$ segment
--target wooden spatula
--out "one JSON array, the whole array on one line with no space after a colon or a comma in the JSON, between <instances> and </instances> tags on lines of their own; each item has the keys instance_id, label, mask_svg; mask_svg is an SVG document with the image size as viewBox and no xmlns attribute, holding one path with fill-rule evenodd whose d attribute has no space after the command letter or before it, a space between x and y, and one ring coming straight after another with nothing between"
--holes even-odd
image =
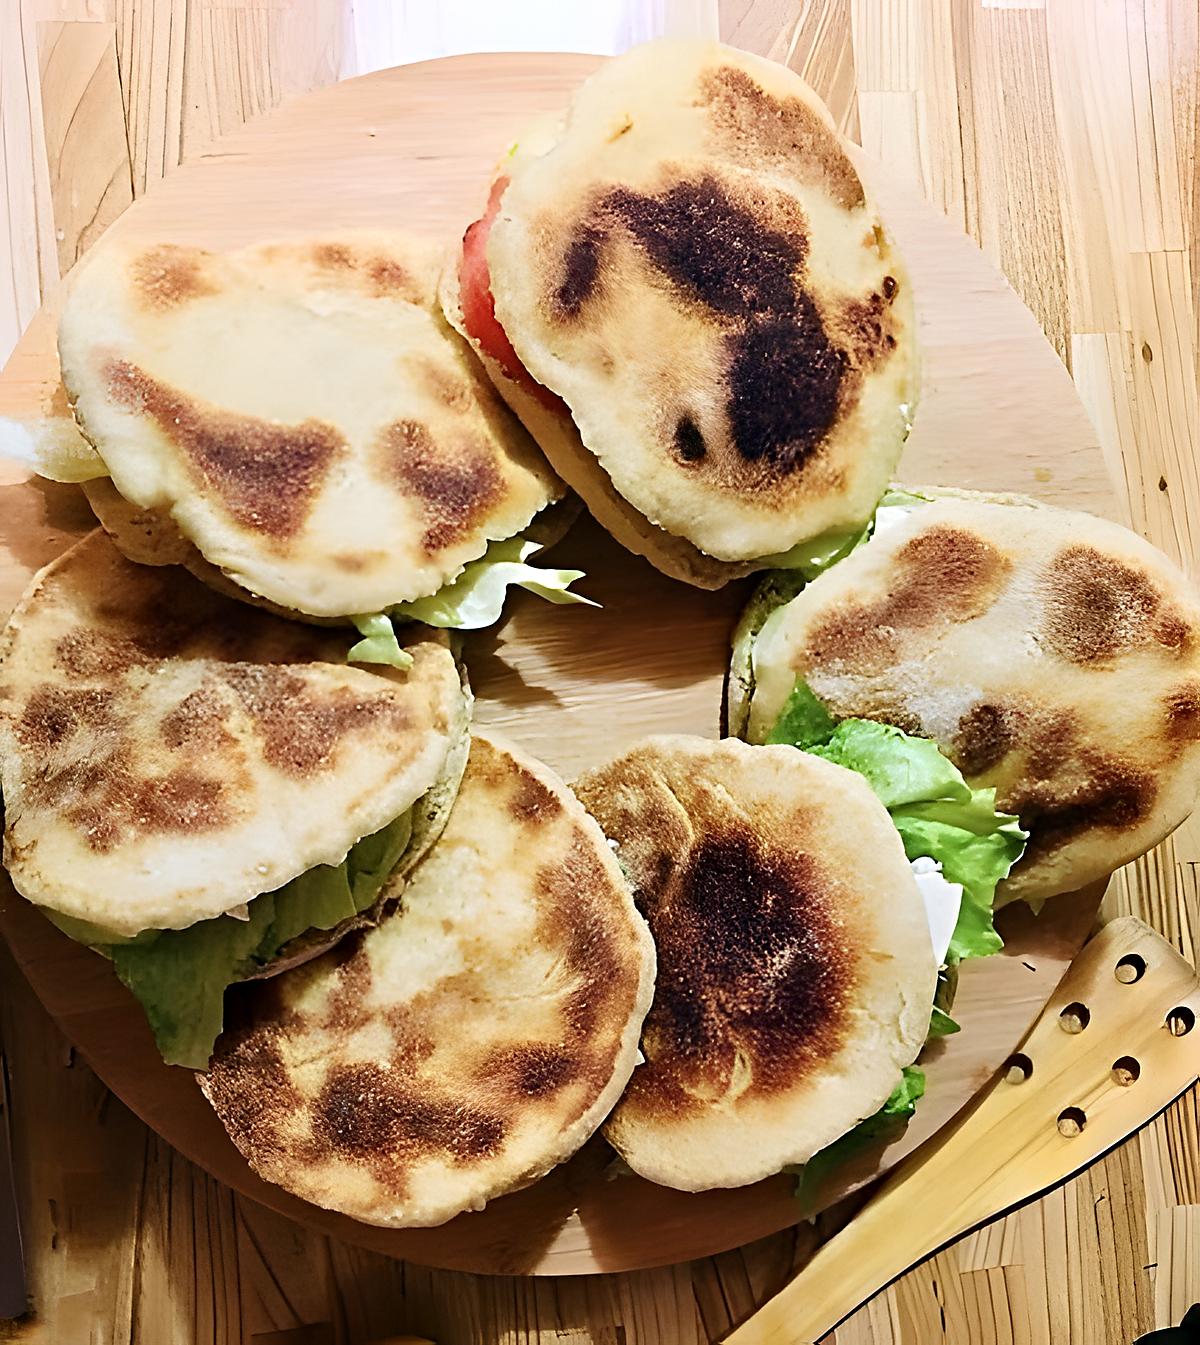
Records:
<instances>
[{"instance_id":1,"label":"wooden spatula","mask_svg":"<svg viewBox=\"0 0 1200 1345\"><path fill-rule=\"evenodd\" d=\"M1128 916L1106 925L1079 953L1021 1048L1002 1073L967 1111L896 1167L870 1201L844 1229L821 1248L798 1276L725 1339L732 1345L812 1345L867 1299L917 1262L963 1234L1070 1177L1138 1129L1192 1085L1200 1074L1200 982L1194 969L1158 935L1140 921Z\"/></svg>"}]
</instances>

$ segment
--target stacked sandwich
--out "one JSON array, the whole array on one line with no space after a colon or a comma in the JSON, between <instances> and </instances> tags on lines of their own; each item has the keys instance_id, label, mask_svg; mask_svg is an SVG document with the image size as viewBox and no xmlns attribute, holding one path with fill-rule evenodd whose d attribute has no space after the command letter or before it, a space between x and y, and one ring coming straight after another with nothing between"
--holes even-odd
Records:
<instances>
[{"instance_id":1,"label":"stacked sandwich","mask_svg":"<svg viewBox=\"0 0 1200 1345\"><path fill-rule=\"evenodd\" d=\"M483 212L447 256L394 234L346 234L219 255L188 247L101 243L78 271L60 325L63 375L81 436L45 466L82 483L102 527L35 577L0 644L0 761L7 866L17 890L73 938L96 950L141 1002L165 1061L189 1067L235 1143L258 1173L308 1200L384 1226L435 1225L539 1178L601 1129L630 1170L679 1190L741 1185L799 1166L805 1189L905 1122L925 1087L919 1059L930 1038L951 1034L957 968L1002 948L994 913L1005 901L1045 902L1144 852L1184 818L1200 786L1200 608L1174 565L1123 528L1023 499L888 487L917 405L912 288L875 207L822 105L789 71L710 43L651 44L610 63L580 89L566 115L529 130L500 164ZM624 747L570 787L515 745L470 730L469 647L445 633L494 624L511 585L565 603L580 572L528 564L571 524L569 486L614 538L667 574L706 590L764 571L734 636L724 740L660 736Z\"/></svg>"}]
</instances>

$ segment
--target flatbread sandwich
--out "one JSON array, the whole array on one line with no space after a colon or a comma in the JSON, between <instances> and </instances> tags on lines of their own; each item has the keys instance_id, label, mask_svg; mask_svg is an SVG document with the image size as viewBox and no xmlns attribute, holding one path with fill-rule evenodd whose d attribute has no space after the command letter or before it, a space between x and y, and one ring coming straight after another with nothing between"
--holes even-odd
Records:
<instances>
[{"instance_id":1,"label":"flatbread sandwich","mask_svg":"<svg viewBox=\"0 0 1200 1345\"><path fill-rule=\"evenodd\" d=\"M103 952L142 1004L166 1061L203 1068L220 1027L226 985L302 962L379 915L444 823L466 759L470 697L445 637L431 633L407 642L408 668L348 666L339 632L285 621L219 595L177 568L135 566L98 529L35 576L0 639L0 779L5 813L4 863L17 890L74 938Z\"/></svg>"},{"instance_id":2,"label":"flatbread sandwich","mask_svg":"<svg viewBox=\"0 0 1200 1345\"><path fill-rule=\"evenodd\" d=\"M564 117L532 127L498 169L485 214L469 229L443 280L442 303L450 322L469 337L495 383L563 478L618 541L672 576L713 589L740 575L789 563L816 542L862 526L883 493L908 431L916 399L916 331L910 284L882 221L824 106L803 80L777 64L711 42L663 41L645 44L607 63L579 89Z\"/></svg>"},{"instance_id":3,"label":"flatbread sandwich","mask_svg":"<svg viewBox=\"0 0 1200 1345\"><path fill-rule=\"evenodd\" d=\"M498 398L467 345L443 320L435 295L441 249L399 235L367 232L260 245L225 254L188 246L103 240L74 271L58 332L62 374L78 426L95 451L86 490L100 520L126 554L145 563L180 563L223 592L308 621L359 625L384 636L383 615L469 629L497 620L509 584L521 584L556 602L583 601L567 588L578 573L534 568L526 561L562 530L542 521L557 511L569 522L562 485L524 429ZM64 465L73 479L83 476L76 452Z\"/></svg>"},{"instance_id":4,"label":"flatbread sandwich","mask_svg":"<svg viewBox=\"0 0 1200 1345\"><path fill-rule=\"evenodd\" d=\"M684 1190L743 1185L812 1159L883 1108L906 1079L928 1035L940 957L921 890L887 811L859 774L785 746L755 747L734 741L663 735L645 740L578 780L576 791L614 842L656 941L659 968L655 996L642 1033L645 1059L605 1126L605 1135L631 1169L653 1181Z\"/></svg>"},{"instance_id":5,"label":"flatbread sandwich","mask_svg":"<svg viewBox=\"0 0 1200 1345\"><path fill-rule=\"evenodd\" d=\"M765 581L738 629L729 687L729 729L752 742L790 742L803 747L825 742L848 721L875 726L863 764L906 738L935 746L973 789L992 789L997 808L1017 816L1030 837L1023 857L1000 886L998 904L1020 898L1036 902L1100 878L1154 846L1189 814L1200 785L1200 602L1179 568L1135 533L1099 518L1022 499L928 490L889 496L870 539L801 588L786 575Z\"/></svg>"},{"instance_id":6,"label":"flatbread sandwich","mask_svg":"<svg viewBox=\"0 0 1200 1345\"><path fill-rule=\"evenodd\" d=\"M497 739L473 738L465 776L445 831L410 879L398 908L352 944L267 983L245 988L243 1016L222 1038L202 1087L235 1143L259 1174L303 1198L368 1223L395 1226L433 1225L535 1180L575 1151L596 1130L636 1068L639 1031L654 989L654 947L624 877L599 827L551 770Z\"/></svg>"}]
</instances>

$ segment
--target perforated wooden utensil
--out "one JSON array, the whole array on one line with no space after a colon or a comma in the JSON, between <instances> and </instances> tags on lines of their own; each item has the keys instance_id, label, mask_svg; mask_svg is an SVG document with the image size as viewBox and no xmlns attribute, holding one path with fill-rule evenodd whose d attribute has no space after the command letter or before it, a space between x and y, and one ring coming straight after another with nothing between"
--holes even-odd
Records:
<instances>
[{"instance_id":1,"label":"perforated wooden utensil","mask_svg":"<svg viewBox=\"0 0 1200 1345\"><path fill-rule=\"evenodd\" d=\"M921 1259L968 1231L1070 1177L1153 1118L1200 1077L1200 981L1195 970L1157 934L1140 921L1128 916L1106 925L1077 956L1021 1048L998 1078L962 1116L903 1161L849 1225L822 1247L797 1277L726 1338L727 1345L812 1345L863 1302Z\"/></svg>"}]
</instances>

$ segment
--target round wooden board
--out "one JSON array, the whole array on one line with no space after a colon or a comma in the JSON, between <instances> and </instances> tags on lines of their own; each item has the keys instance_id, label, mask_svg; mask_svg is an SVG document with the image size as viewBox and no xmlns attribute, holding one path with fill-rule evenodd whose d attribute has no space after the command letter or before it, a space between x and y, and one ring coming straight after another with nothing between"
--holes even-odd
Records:
<instances>
[{"instance_id":1,"label":"round wooden board","mask_svg":"<svg viewBox=\"0 0 1200 1345\"><path fill-rule=\"evenodd\" d=\"M452 240L480 207L492 164L531 117L562 105L572 87L599 63L593 56L491 55L426 63L349 81L295 101L175 173L112 227L131 236L220 247L351 226L390 226ZM385 1253L428 1264L491 1273L584 1273L627 1270L708 1255L771 1233L799 1219L789 1177L738 1190L684 1195L629 1177L605 1180L606 1152L598 1140L541 1183L437 1229L388 1232L311 1207L258 1180L227 1139L188 1073L161 1065L139 1010L101 959L72 943L7 888L0 923L35 990L104 1080L150 1125L213 1175L281 1212ZM561 543L555 558L587 570L586 589L604 608L566 611L519 597L501 628L470 638L466 650L481 723L496 724L569 777L650 731L718 734L721 688L731 625L747 587L707 594L673 583L618 548L588 521ZM1113 507L1099 446L1066 372L1028 311L975 247L924 201L865 160L862 166L908 263L920 307L924 363L922 401L902 467L904 480L1021 492L1108 515ZM1096 890L1054 900L1036 920L1023 906L1001 913L1006 953L964 968L956 1011L964 1029L929 1052L927 1097L904 1139L885 1151L881 1171L946 1122L977 1091L1024 1035L1091 926L1100 894ZM29 481L23 469L0 462L0 611L9 609L33 572L91 524L77 490ZM30 416L61 411L52 306L37 317L0 379L0 415Z\"/></svg>"}]
</instances>

